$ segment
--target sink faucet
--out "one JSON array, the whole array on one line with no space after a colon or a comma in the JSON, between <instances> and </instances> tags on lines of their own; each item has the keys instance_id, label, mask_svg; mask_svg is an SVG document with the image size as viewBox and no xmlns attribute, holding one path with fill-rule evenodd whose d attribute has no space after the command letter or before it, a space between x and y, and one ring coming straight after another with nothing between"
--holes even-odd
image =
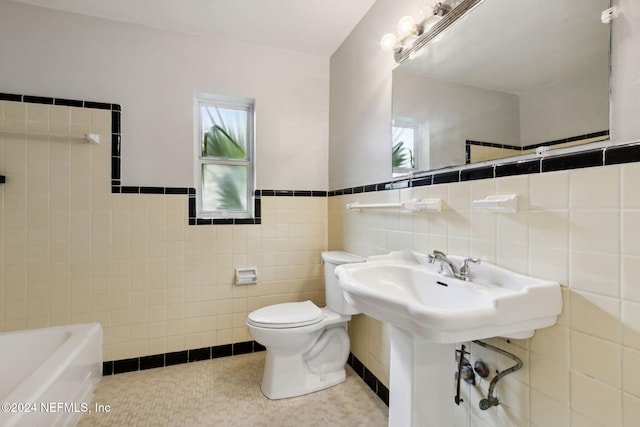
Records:
<instances>
[{"instance_id":1,"label":"sink faucet","mask_svg":"<svg viewBox=\"0 0 640 427\"><path fill-rule=\"evenodd\" d=\"M428 259L430 263L438 263L439 267L439 273L449 277L453 277L458 278L459 274L459 270L451 260L442 252L438 250L434 250L431 254L428 255Z\"/></svg>"},{"instance_id":2,"label":"sink faucet","mask_svg":"<svg viewBox=\"0 0 640 427\"><path fill-rule=\"evenodd\" d=\"M434 249L433 253L428 255L428 261L431 263L439 263L439 273L445 276L452 277L466 281L470 280L469 263L479 264L481 259L475 258L466 258L460 267L458 267L442 252Z\"/></svg>"}]
</instances>

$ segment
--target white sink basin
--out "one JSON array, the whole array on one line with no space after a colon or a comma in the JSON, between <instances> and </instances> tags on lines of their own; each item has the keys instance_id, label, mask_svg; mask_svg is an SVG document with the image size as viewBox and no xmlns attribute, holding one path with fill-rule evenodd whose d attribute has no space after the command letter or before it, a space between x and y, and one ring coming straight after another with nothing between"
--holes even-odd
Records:
<instances>
[{"instance_id":1,"label":"white sink basin","mask_svg":"<svg viewBox=\"0 0 640 427\"><path fill-rule=\"evenodd\" d=\"M364 263L341 265L336 270L340 284L348 301L363 313L435 343L454 343L497 336L516 338L527 338L532 336L536 329L553 325L561 311L562 303L560 287L558 283L525 276L496 266L485 261L470 266L469 282L438 273L438 265L429 263L427 255L409 251L399 251L381 256L372 256ZM464 257L448 256L457 265L461 265Z\"/></svg>"}]
</instances>

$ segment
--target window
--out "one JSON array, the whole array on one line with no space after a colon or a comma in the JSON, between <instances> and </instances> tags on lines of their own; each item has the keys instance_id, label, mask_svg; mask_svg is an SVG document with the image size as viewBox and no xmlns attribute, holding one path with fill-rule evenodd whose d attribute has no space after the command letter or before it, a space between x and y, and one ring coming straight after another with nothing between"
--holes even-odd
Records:
<instances>
[{"instance_id":1,"label":"window","mask_svg":"<svg viewBox=\"0 0 640 427\"><path fill-rule=\"evenodd\" d=\"M418 164L417 164L419 144L419 125L414 123L395 121L392 127L392 165L394 174L406 174L418 170Z\"/></svg>"},{"instance_id":2,"label":"window","mask_svg":"<svg viewBox=\"0 0 640 427\"><path fill-rule=\"evenodd\" d=\"M254 134L254 100L250 99L209 95L196 95L196 143L195 174L198 216L206 218L224 217L229 218L244 218L252 216L252 203L254 167L253 156Z\"/></svg>"}]
</instances>

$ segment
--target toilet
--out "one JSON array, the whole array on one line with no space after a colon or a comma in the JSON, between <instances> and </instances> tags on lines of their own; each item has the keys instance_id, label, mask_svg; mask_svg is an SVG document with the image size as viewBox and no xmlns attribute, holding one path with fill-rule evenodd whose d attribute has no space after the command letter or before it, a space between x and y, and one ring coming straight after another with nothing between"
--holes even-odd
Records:
<instances>
[{"instance_id":1,"label":"toilet","mask_svg":"<svg viewBox=\"0 0 640 427\"><path fill-rule=\"evenodd\" d=\"M346 377L345 365L350 351L350 344L347 332L347 323L351 315L360 313L345 300L334 271L338 265L365 261L365 259L349 253L337 251L322 252L322 258L324 266L326 307L320 308L310 301L277 304L261 308L250 313L246 322L250 333L255 340L266 348L266 357L261 390L268 399L279 399L299 396L327 388L345 381Z\"/></svg>"}]
</instances>

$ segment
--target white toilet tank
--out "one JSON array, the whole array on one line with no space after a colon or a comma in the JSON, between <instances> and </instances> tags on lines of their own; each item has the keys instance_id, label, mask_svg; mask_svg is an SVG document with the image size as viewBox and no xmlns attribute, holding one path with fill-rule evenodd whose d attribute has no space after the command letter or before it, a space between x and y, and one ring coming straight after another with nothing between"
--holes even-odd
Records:
<instances>
[{"instance_id":1,"label":"white toilet tank","mask_svg":"<svg viewBox=\"0 0 640 427\"><path fill-rule=\"evenodd\" d=\"M350 263L364 262L366 259L353 254L341 251L329 251L321 253L324 265L325 281L325 292L326 306L336 313L348 315L361 313L350 305L344 298L342 289L338 286L338 279L335 273L335 269L338 265Z\"/></svg>"}]
</instances>

